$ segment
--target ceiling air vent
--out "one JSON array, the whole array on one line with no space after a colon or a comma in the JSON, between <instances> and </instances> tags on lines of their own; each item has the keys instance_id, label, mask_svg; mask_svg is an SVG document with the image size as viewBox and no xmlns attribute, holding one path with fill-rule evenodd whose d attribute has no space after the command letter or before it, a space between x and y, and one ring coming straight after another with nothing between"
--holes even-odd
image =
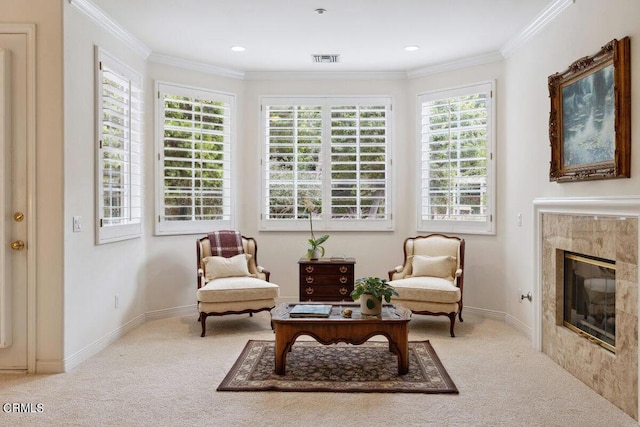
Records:
<instances>
[{"instance_id":1,"label":"ceiling air vent","mask_svg":"<svg viewBox=\"0 0 640 427\"><path fill-rule=\"evenodd\" d=\"M339 61L340 55L338 54L312 54L312 59L314 63L338 63Z\"/></svg>"}]
</instances>

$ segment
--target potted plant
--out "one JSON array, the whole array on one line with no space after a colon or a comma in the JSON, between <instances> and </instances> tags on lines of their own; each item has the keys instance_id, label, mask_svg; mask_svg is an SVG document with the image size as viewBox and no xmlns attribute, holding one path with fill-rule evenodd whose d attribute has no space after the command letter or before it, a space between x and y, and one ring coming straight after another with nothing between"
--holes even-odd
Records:
<instances>
[{"instance_id":1,"label":"potted plant","mask_svg":"<svg viewBox=\"0 0 640 427\"><path fill-rule=\"evenodd\" d=\"M317 208L313 202L307 199L306 198L303 202L305 209L309 215L311 236L308 240L310 247L307 251L307 258L311 260L315 260L320 258L324 256L325 250L322 244L329 238L329 234L325 234L320 237L316 239L314 234L313 227L312 215L317 212Z\"/></svg>"},{"instance_id":2,"label":"potted plant","mask_svg":"<svg viewBox=\"0 0 640 427\"><path fill-rule=\"evenodd\" d=\"M389 304L392 296L399 296L394 287L388 283L386 279L382 279L375 277L364 277L356 280L354 286L354 290L350 293L354 301L360 299L361 313L365 315L375 315L379 316L381 312L383 298Z\"/></svg>"}]
</instances>

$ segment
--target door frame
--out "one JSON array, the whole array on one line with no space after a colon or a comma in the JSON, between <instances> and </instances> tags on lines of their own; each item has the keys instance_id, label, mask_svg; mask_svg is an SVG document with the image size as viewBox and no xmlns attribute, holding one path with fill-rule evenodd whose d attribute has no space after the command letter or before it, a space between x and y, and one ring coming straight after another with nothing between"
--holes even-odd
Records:
<instances>
[{"instance_id":1,"label":"door frame","mask_svg":"<svg viewBox=\"0 0 640 427\"><path fill-rule=\"evenodd\" d=\"M27 235L25 240L27 244L27 351L27 372L35 373L37 368L36 335L37 328L36 319L37 300L36 293L37 289L36 272L36 151L36 104L37 100L36 87L36 24L6 24L0 23L0 34L25 34L27 39L27 75L26 79L27 83L26 140L27 181L26 186L27 213L26 217Z\"/></svg>"}]
</instances>

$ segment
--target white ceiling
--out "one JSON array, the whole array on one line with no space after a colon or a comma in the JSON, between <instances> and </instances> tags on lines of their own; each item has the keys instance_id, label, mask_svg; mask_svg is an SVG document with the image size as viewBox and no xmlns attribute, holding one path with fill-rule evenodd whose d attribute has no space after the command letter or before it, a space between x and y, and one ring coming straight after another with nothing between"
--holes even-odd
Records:
<instances>
[{"instance_id":1,"label":"white ceiling","mask_svg":"<svg viewBox=\"0 0 640 427\"><path fill-rule=\"evenodd\" d=\"M509 42L518 36L554 1L548 0L204 0L92 0L100 9L148 47L154 54L183 59L239 72L405 72L474 57L495 55ZM341 54L340 62L332 64L311 62L311 54ZM419 51L408 52L403 49L406 45L419 45ZM233 52L230 48L236 45L246 47L245 52ZM313 11L322 7L327 11L321 15Z\"/></svg>"}]
</instances>

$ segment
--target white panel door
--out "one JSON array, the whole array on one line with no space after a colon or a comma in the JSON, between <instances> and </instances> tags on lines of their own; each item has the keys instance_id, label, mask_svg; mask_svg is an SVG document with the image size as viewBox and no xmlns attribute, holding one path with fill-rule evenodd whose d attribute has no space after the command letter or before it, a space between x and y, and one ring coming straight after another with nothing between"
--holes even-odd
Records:
<instances>
[{"instance_id":1,"label":"white panel door","mask_svg":"<svg viewBox=\"0 0 640 427\"><path fill-rule=\"evenodd\" d=\"M2 247L0 251L1 262L0 277L0 342L0 370L27 370L28 329L27 325L28 311L27 267L28 239L27 235L30 212L27 211L27 104L28 100L27 65L27 34L4 34L0 26L0 156L0 210L2 214L0 233Z\"/></svg>"}]
</instances>

